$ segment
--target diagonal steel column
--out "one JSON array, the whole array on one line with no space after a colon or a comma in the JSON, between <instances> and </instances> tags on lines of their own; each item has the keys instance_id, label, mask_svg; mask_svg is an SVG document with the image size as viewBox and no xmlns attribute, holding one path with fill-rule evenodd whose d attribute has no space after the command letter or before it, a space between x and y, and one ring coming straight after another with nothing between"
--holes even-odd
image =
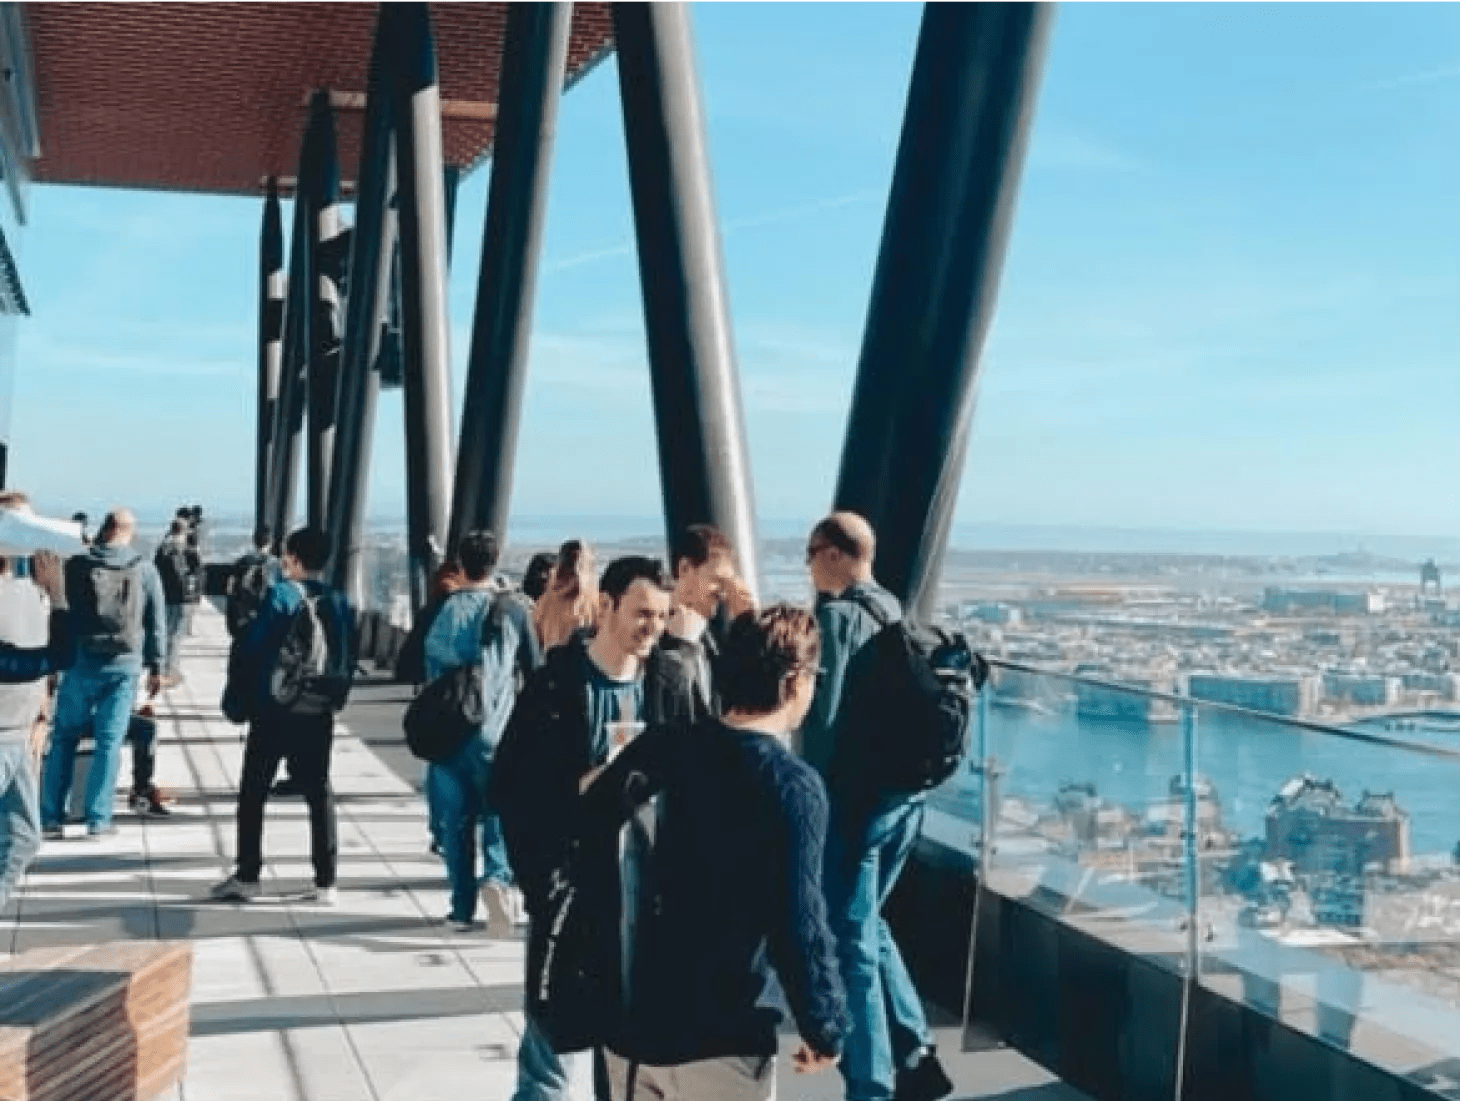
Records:
<instances>
[{"instance_id":1,"label":"diagonal steel column","mask_svg":"<svg viewBox=\"0 0 1460 1101\"><path fill-rule=\"evenodd\" d=\"M558 107L563 84L572 14L572 3L525 3L512 5L508 11L490 185L453 498L449 546L453 548L465 532L485 526L504 541L527 364L537 268Z\"/></svg>"},{"instance_id":2,"label":"diagonal steel column","mask_svg":"<svg viewBox=\"0 0 1460 1101\"><path fill-rule=\"evenodd\" d=\"M448 315L447 308L444 174L436 52L427 3L392 3L382 7L382 24L391 26L389 41L394 43L393 113L396 137L404 383L408 545L412 600L417 608L425 602L428 579L444 558L448 529L453 459Z\"/></svg>"},{"instance_id":3,"label":"diagonal steel column","mask_svg":"<svg viewBox=\"0 0 1460 1101\"><path fill-rule=\"evenodd\" d=\"M667 525L671 535L692 522L715 523L733 541L741 573L753 587L758 583L758 551L751 480L724 273L687 5L614 3L613 15L653 391L661 477Z\"/></svg>"},{"instance_id":4,"label":"diagonal steel column","mask_svg":"<svg viewBox=\"0 0 1460 1101\"><path fill-rule=\"evenodd\" d=\"M968 443L982 349L993 313L1053 10L1052 5L1019 3L929 4L925 6L836 490L835 506L864 514L878 534L877 577L924 618L932 613Z\"/></svg>"},{"instance_id":5,"label":"diagonal steel column","mask_svg":"<svg viewBox=\"0 0 1460 1101\"><path fill-rule=\"evenodd\" d=\"M328 90L316 90L310 108L314 155L314 173L311 182L310 269L308 314L311 320L308 349L309 399L309 440L306 509L309 526L325 528L331 460L336 433L342 321L341 288L344 235L340 201L340 174L333 118Z\"/></svg>"},{"instance_id":6,"label":"diagonal steel column","mask_svg":"<svg viewBox=\"0 0 1460 1101\"><path fill-rule=\"evenodd\" d=\"M255 531L270 523L271 517L269 480L271 475L280 380L286 280L284 266L281 214L276 181L270 178L265 199L260 249L260 313L256 463Z\"/></svg>"},{"instance_id":7,"label":"diagonal steel column","mask_svg":"<svg viewBox=\"0 0 1460 1101\"><path fill-rule=\"evenodd\" d=\"M396 240L396 216L392 204L395 182L387 44L378 25L369 71L360 165L357 175L356 214L349 271L351 291L347 301L341 361L338 426L329 485L328 531L332 538L331 579L358 611L365 605L362 557L366 506L380 375L376 363L390 299L392 261Z\"/></svg>"},{"instance_id":8,"label":"diagonal steel column","mask_svg":"<svg viewBox=\"0 0 1460 1101\"><path fill-rule=\"evenodd\" d=\"M298 478L299 457L308 387L308 348L312 325L308 310L308 287L311 280L309 237L311 202L308 183L313 173L312 128L308 128L304 137L294 199L279 397L275 422L273 467L270 480L271 503L270 524L277 554L293 520Z\"/></svg>"}]
</instances>

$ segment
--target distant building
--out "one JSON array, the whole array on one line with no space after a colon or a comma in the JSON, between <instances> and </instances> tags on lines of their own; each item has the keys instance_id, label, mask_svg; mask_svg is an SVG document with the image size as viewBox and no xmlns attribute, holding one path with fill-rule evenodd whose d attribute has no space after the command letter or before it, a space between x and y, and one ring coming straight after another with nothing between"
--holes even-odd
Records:
<instances>
[{"instance_id":1,"label":"distant building","mask_svg":"<svg viewBox=\"0 0 1460 1101\"><path fill-rule=\"evenodd\" d=\"M1023 616L1019 608L1000 602L966 603L962 609L963 618L1000 626L1016 625L1021 622Z\"/></svg>"},{"instance_id":2,"label":"distant building","mask_svg":"<svg viewBox=\"0 0 1460 1101\"><path fill-rule=\"evenodd\" d=\"M1453 700L1457 698L1457 676L1453 673L1414 672L1404 674L1399 678L1404 689L1411 692L1432 693L1445 700Z\"/></svg>"},{"instance_id":3,"label":"distant building","mask_svg":"<svg viewBox=\"0 0 1460 1101\"><path fill-rule=\"evenodd\" d=\"M1342 794L1332 782L1304 774L1289 780L1273 798L1266 815L1266 860L1289 859L1297 872L1360 875L1369 864L1380 864L1390 871L1403 871L1411 857L1409 815L1399 807L1392 793L1366 793L1353 808L1344 807Z\"/></svg>"},{"instance_id":4,"label":"distant building","mask_svg":"<svg viewBox=\"0 0 1460 1101\"><path fill-rule=\"evenodd\" d=\"M1317 677L1303 675L1268 677L1243 676L1206 673L1193 673L1188 676L1188 694L1194 699L1237 706L1279 715L1296 716L1309 714L1316 710L1322 685Z\"/></svg>"},{"instance_id":5,"label":"distant building","mask_svg":"<svg viewBox=\"0 0 1460 1101\"><path fill-rule=\"evenodd\" d=\"M1341 701L1363 706L1377 706L1390 705L1398 702L1402 684L1399 677L1368 674L1329 673L1323 676L1324 698L1337 702Z\"/></svg>"},{"instance_id":6,"label":"distant building","mask_svg":"<svg viewBox=\"0 0 1460 1101\"><path fill-rule=\"evenodd\" d=\"M1312 590L1277 588L1267 588L1264 593L1262 608L1268 612L1286 615L1297 612L1326 613L1342 615L1369 615L1382 614L1387 606L1384 593L1373 591L1356 593L1327 590Z\"/></svg>"},{"instance_id":7,"label":"distant building","mask_svg":"<svg viewBox=\"0 0 1460 1101\"><path fill-rule=\"evenodd\" d=\"M1443 588L1441 571L1434 559L1429 559L1421 567L1421 576L1420 593L1423 598L1432 586L1436 597L1443 597Z\"/></svg>"}]
</instances>

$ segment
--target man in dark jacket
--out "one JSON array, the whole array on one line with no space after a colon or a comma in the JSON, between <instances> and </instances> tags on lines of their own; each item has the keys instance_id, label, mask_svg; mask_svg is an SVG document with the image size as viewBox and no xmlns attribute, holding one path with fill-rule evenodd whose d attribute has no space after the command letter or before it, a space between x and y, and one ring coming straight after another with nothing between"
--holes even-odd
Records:
<instances>
[{"instance_id":1,"label":"man in dark jacket","mask_svg":"<svg viewBox=\"0 0 1460 1101\"><path fill-rule=\"evenodd\" d=\"M187 522L181 517L173 519L168 533L154 555L154 566L161 582L164 599L167 637L165 678L168 684L176 684L179 680L179 650L184 631L186 606L190 592L191 577L193 570L187 543L188 531Z\"/></svg>"},{"instance_id":2,"label":"man in dark jacket","mask_svg":"<svg viewBox=\"0 0 1460 1101\"><path fill-rule=\"evenodd\" d=\"M258 896L262 861L263 812L280 761L285 759L307 803L311 830L311 856L315 874L314 889L306 893L307 899L332 906L337 898L337 834L335 809L329 777L335 709L342 708L352 669L352 615L346 598L320 578L331 551L328 536L317 528L302 528L287 538L282 563L284 578L271 588L261 613L236 642L230 660L230 683L225 694L225 711L245 714L251 720L245 747L237 810L237 866L235 874L212 888L213 899L244 902ZM277 675L281 654L298 618L310 614L305 601L311 601L327 644L329 673L343 689L329 707L292 710L278 705L269 684Z\"/></svg>"},{"instance_id":3,"label":"man in dark jacket","mask_svg":"<svg viewBox=\"0 0 1460 1101\"><path fill-rule=\"evenodd\" d=\"M656 726L630 745L593 781L581 800L583 836L615 836L628 821L620 898L620 1022L609 1042L608 1071L616 1101L635 1095L673 1101L766 1101L774 1095L779 993L784 992L803 1040L793 1059L797 1071L817 1071L836 1062L847 1027L844 997L820 882L829 808L821 779L786 744L812 702L819 665L819 634L814 618L804 610L781 604L731 623L721 649L717 681L724 705L723 719L704 719L688 730Z\"/></svg>"},{"instance_id":4,"label":"man in dark jacket","mask_svg":"<svg viewBox=\"0 0 1460 1101\"><path fill-rule=\"evenodd\" d=\"M693 524L681 531L670 546L670 562L674 577L672 608L660 646L678 655L693 678L700 704L714 714L720 710L714 672L718 658L719 640L727 621L755 608L754 599L747 585L736 575L732 544L718 528L707 524ZM716 620L722 611L725 618Z\"/></svg>"},{"instance_id":5,"label":"man in dark jacket","mask_svg":"<svg viewBox=\"0 0 1460 1101\"><path fill-rule=\"evenodd\" d=\"M553 876L564 868L578 832L579 788L587 774L608 760L611 744L646 723L687 725L699 715L692 686L681 662L657 649L671 605L661 562L643 557L623 557L609 564L601 579L597 632L587 642L578 636L547 654L545 664L531 675L517 701L496 755L490 797L498 807L507 848L530 918L528 957L529 975L545 951L547 932L543 920ZM544 1030L529 1015L519 1053L519 1079L514 1101L560 1101L587 1096L591 1062L585 1054L557 1053ZM588 896L605 898L602 885ZM584 1007L590 1015L600 1007Z\"/></svg>"}]
</instances>

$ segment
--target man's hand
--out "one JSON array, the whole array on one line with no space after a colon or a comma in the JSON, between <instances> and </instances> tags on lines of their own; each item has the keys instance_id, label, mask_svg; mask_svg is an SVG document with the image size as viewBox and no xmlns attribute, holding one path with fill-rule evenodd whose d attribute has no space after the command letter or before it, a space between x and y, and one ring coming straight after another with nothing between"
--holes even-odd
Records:
<instances>
[{"instance_id":1,"label":"man's hand","mask_svg":"<svg viewBox=\"0 0 1460 1101\"><path fill-rule=\"evenodd\" d=\"M756 611L756 601L748 585L739 577L733 576L722 580L722 591L727 614L732 621L743 613Z\"/></svg>"},{"instance_id":2,"label":"man's hand","mask_svg":"<svg viewBox=\"0 0 1460 1101\"><path fill-rule=\"evenodd\" d=\"M816 1052L803 1042L791 1057L795 1072L799 1074L815 1074L835 1065L838 1061L836 1056L824 1055Z\"/></svg>"},{"instance_id":3,"label":"man's hand","mask_svg":"<svg viewBox=\"0 0 1460 1101\"><path fill-rule=\"evenodd\" d=\"M64 578L61 560L55 553L47 551L39 551L32 557L32 578L35 584L45 592L53 605L61 603L64 597Z\"/></svg>"},{"instance_id":4,"label":"man's hand","mask_svg":"<svg viewBox=\"0 0 1460 1101\"><path fill-rule=\"evenodd\" d=\"M149 698L156 697L160 692L162 688L162 679L160 675L156 670L148 673L146 684L146 690Z\"/></svg>"}]
</instances>

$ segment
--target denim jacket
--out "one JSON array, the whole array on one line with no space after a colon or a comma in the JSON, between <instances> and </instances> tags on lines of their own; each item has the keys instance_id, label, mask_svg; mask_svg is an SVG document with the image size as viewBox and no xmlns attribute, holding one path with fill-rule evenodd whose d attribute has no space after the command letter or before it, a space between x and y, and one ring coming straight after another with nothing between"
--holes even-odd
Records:
<instances>
[{"instance_id":1,"label":"denim jacket","mask_svg":"<svg viewBox=\"0 0 1460 1101\"><path fill-rule=\"evenodd\" d=\"M424 643L426 680L432 681L454 668L475 663L483 666L484 721L479 734L495 749L508 722L519 686L541 661L536 635L524 605L510 594L484 589L468 589L454 593L443 602L432 623ZM489 636L484 642L484 621L495 607L500 609L500 629L486 632Z\"/></svg>"}]
</instances>

